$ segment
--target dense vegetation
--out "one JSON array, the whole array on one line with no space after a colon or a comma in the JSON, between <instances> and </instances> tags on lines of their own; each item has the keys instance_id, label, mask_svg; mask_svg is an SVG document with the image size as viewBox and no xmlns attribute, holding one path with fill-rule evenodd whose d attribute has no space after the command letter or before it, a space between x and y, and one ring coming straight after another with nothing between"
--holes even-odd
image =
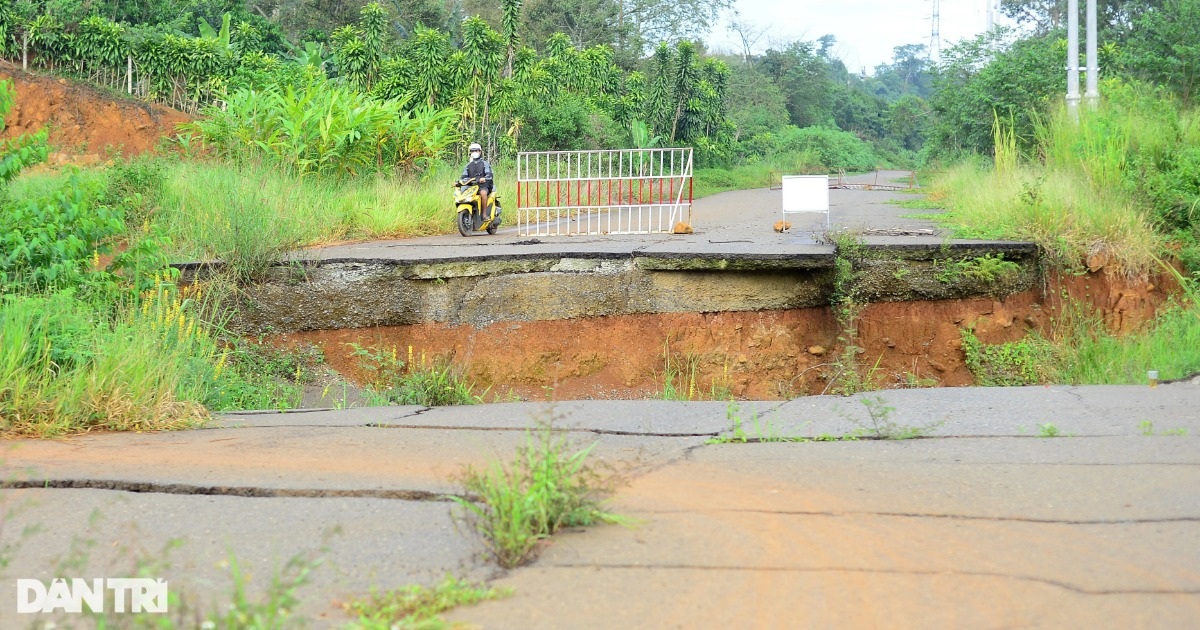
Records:
<instances>
[{"instance_id":1,"label":"dense vegetation","mask_svg":"<svg viewBox=\"0 0 1200 630\"><path fill-rule=\"evenodd\" d=\"M724 3L609 0L587 7L567 0L532 2L505 0L499 7L464 5L469 13L449 15L439 3L260 3L251 8L239 0L135 3L52 0L0 0L0 55L125 90L127 60L132 60L134 91L146 98L195 110L211 103L273 102L312 105L306 98L373 101L381 114L402 109L414 118L437 117L448 141L468 136L484 143L490 155L502 158L518 150L628 147L651 142L694 145L699 166L726 167L809 151L821 156L811 167L865 169L888 163L911 163L923 140L920 128L932 71L922 46L898 47L894 64L881 65L870 80L850 72L832 53L835 42L829 35L813 42L794 42L760 55L718 56L686 38L704 32ZM238 135L234 139L274 144L270 129L258 129L262 135ZM212 139L225 146L234 128L209 129ZM413 165L388 155L375 155L375 166ZM631 134L637 120L646 123L648 133L640 140ZM619 21L601 18L610 7L624 16ZM344 129L354 129L358 120L340 120ZM434 153L454 144L432 143ZM822 133L798 133L801 128L823 129ZM230 125L245 133L245 120Z\"/></svg>"}]
</instances>

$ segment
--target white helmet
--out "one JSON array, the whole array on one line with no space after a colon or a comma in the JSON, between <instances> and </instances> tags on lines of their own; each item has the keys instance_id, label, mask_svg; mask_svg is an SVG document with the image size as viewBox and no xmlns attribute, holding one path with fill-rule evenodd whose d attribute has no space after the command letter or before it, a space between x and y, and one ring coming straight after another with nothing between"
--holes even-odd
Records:
<instances>
[{"instance_id":1,"label":"white helmet","mask_svg":"<svg viewBox=\"0 0 1200 630\"><path fill-rule=\"evenodd\" d=\"M469 147L469 152L482 151L481 145L478 143L472 142Z\"/></svg>"}]
</instances>

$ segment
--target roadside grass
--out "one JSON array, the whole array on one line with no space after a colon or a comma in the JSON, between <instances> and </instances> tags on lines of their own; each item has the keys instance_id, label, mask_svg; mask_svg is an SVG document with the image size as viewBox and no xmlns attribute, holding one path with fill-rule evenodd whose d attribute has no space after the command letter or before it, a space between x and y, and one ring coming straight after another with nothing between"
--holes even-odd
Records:
<instances>
[{"instance_id":1,"label":"roadside grass","mask_svg":"<svg viewBox=\"0 0 1200 630\"><path fill-rule=\"evenodd\" d=\"M223 328L218 286L181 291L161 279L156 288L134 299L106 302L98 296L82 297L75 291L0 294L0 435L52 437L95 431L155 431L198 427L215 411L294 408L300 404L300 386L312 380L317 360L310 352L278 351L240 340L229 342Z\"/></svg>"},{"instance_id":2,"label":"roadside grass","mask_svg":"<svg viewBox=\"0 0 1200 630\"><path fill-rule=\"evenodd\" d=\"M477 534L500 566L510 568L525 564L535 555L538 545L564 527L588 526L599 523L624 523L628 520L603 509L600 501L613 489L616 479L611 471L593 464L588 459L596 443L580 448L573 446L565 436L554 429L552 416L539 422L527 432L525 442L511 462L493 461L481 470L467 465L460 477L464 495L452 497L461 509L459 516L466 525Z\"/></svg>"},{"instance_id":3,"label":"roadside grass","mask_svg":"<svg viewBox=\"0 0 1200 630\"><path fill-rule=\"evenodd\" d=\"M173 240L175 257L206 260L219 259L232 266L241 281L252 281L295 249L349 240L400 238L447 233L454 230L450 185L458 175L456 166L439 164L419 176L372 175L348 179L296 175L263 166L216 161L192 161L171 166L165 173L159 209L153 221Z\"/></svg>"},{"instance_id":4,"label":"roadside grass","mask_svg":"<svg viewBox=\"0 0 1200 630\"><path fill-rule=\"evenodd\" d=\"M1110 333L1101 314L1080 303L1066 300L1052 330L1045 336L1032 331L1023 339L1002 344L981 344L970 330L961 331L967 364L978 384L986 386L1013 386L1052 383L1080 385L1145 384L1149 370L1157 371L1161 380L1172 380L1200 373L1200 304L1195 300L1195 289L1188 289L1183 296L1172 297L1159 311L1155 318L1140 329L1124 335ZM1181 278L1186 288L1190 282Z\"/></svg>"},{"instance_id":5,"label":"roadside grass","mask_svg":"<svg viewBox=\"0 0 1200 630\"><path fill-rule=\"evenodd\" d=\"M355 601L346 605L347 612L357 617L349 627L364 630L437 630L452 627L441 618L440 614L458 606L474 604L483 601L507 597L512 594L512 589L489 587L470 583L448 575L439 583L429 587L413 585L382 593L373 593L367 599Z\"/></svg>"},{"instance_id":6,"label":"roadside grass","mask_svg":"<svg viewBox=\"0 0 1200 630\"><path fill-rule=\"evenodd\" d=\"M51 437L97 430L128 431L150 431L198 426L209 414L202 404L206 383L214 378L218 342L197 321L194 309L179 298L161 290L138 305L121 306L111 313L105 308L79 300L69 293L11 294L0 297L0 432L10 436Z\"/></svg>"},{"instance_id":7,"label":"roadside grass","mask_svg":"<svg viewBox=\"0 0 1200 630\"><path fill-rule=\"evenodd\" d=\"M1200 373L1200 304L1189 298L1172 300L1160 310L1156 318L1142 329L1120 337L1107 333L1102 316L1078 305L1068 306L1060 323L1056 341L1059 351L1053 377L1054 382L1082 385L1099 384L1144 384L1149 370L1157 370L1161 380L1171 380Z\"/></svg>"},{"instance_id":8,"label":"roadside grass","mask_svg":"<svg viewBox=\"0 0 1200 630\"><path fill-rule=\"evenodd\" d=\"M1148 87L1115 83L1106 86L1106 97L1098 109L1080 111L1077 123L1061 107L1039 119L1032 148L1022 156L1006 122L995 121L996 159L990 162L980 158L963 161L936 176L926 203L945 206L946 213L929 217L954 230L956 237L1020 239L1037 242L1058 266L1077 270L1088 256L1099 256L1109 268L1136 277L1154 268L1154 257L1163 255L1170 246L1189 266L1200 263L1196 242L1200 219L1195 206L1200 187L1195 175L1200 156L1196 143L1200 140L1200 116Z\"/></svg>"},{"instance_id":9,"label":"roadside grass","mask_svg":"<svg viewBox=\"0 0 1200 630\"><path fill-rule=\"evenodd\" d=\"M981 163L968 161L959 164L942 173L934 182L936 204L940 196L947 210L941 214L923 215L953 230L955 238L1027 240L1037 243L1056 265L1077 270L1090 254L1106 255L1116 270L1133 275L1145 273L1153 267L1154 256L1158 253L1160 241L1145 210L1119 189L1096 189L1077 171L1021 166L1008 173L991 170Z\"/></svg>"}]
</instances>

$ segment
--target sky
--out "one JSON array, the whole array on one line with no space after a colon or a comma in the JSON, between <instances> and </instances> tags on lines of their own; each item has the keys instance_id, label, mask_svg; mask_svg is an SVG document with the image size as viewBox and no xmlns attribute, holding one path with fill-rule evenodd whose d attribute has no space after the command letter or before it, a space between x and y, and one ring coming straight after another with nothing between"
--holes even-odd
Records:
<instances>
[{"instance_id":1,"label":"sky","mask_svg":"<svg viewBox=\"0 0 1200 630\"><path fill-rule=\"evenodd\" d=\"M767 30L755 47L755 53L774 47L778 48L793 40L814 40L825 34L833 34L838 42L833 51L853 73L864 67L870 75L877 64L892 62L894 47L912 43L930 44L932 0L741 0L735 0L734 9L739 12L741 20ZM943 50L956 41L976 35L986 27L985 0L940 0L940 37ZM726 28L731 19L727 14L706 39L711 49L740 53L741 45L738 36ZM1005 23L1003 17L996 14L997 24Z\"/></svg>"}]
</instances>

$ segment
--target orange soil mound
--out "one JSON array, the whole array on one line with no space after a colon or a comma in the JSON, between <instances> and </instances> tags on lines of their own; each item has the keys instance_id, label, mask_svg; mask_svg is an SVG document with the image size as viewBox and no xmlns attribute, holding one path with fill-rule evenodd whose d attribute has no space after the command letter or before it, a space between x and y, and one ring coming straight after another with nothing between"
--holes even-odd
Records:
<instances>
[{"instance_id":1,"label":"orange soil mound","mask_svg":"<svg viewBox=\"0 0 1200 630\"><path fill-rule=\"evenodd\" d=\"M0 80L7 79L14 81L16 92L15 104L5 121L6 127L0 137L11 138L49 126L52 149L50 164L74 163L85 164L100 162L118 154L127 157L154 150L163 136L173 135L177 125L192 120L189 115L163 106L148 104L131 98L125 99L90 86L64 79L27 73L6 62L0 62Z\"/></svg>"}]
</instances>

